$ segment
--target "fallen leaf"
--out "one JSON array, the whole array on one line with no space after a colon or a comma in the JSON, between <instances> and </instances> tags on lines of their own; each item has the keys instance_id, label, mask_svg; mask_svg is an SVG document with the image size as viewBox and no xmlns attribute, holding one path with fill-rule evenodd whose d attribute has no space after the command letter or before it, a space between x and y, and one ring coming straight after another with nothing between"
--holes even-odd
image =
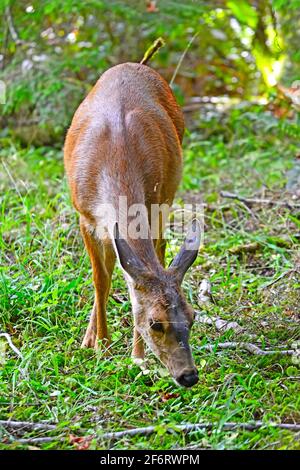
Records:
<instances>
[{"instance_id":1,"label":"fallen leaf","mask_svg":"<svg viewBox=\"0 0 300 470\"><path fill-rule=\"evenodd\" d=\"M159 10L156 4L156 1L154 0L150 1L148 1L147 4L146 11L151 13L158 12Z\"/></svg>"},{"instance_id":2,"label":"fallen leaf","mask_svg":"<svg viewBox=\"0 0 300 470\"><path fill-rule=\"evenodd\" d=\"M232 254L237 254L251 252L255 252L259 250L261 246L258 242L253 242L251 243L238 245L230 248L229 249L228 251Z\"/></svg>"},{"instance_id":3,"label":"fallen leaf","mask_svg":"<svg viewBox=\"0 0 300 470\"><path fill-rule=\"evenodd\" d=\"M71 444L75 446L77 450L85 450L89 449L90 444L92 439L92 436L77 436L70 434L69 436L69 440Z\"/></svg>"},{"instance_id":4,"label":"fallen leaf","mask_svg":"<svg viewBox=\"0 0 300 470\"><path fill-rule=\"evenodd\" d=\"M228 331L231 329L238 333L242 332L243 330L243 329L237 322L231 321L226 321L221 319L217 319L215 323L216 329L219 331Z\"/></svg>"},{"instance_id":5,"label":"fallen leaf","mask_svg":"<svg viewBox=\"0 0 300 470\"><path fill-rule=\"evenodd\" d=\"M171 399L176 398L180 395L177 393L164 393L162 396L162 401L165 402Z\"/></svg>"},{"instance_id":6,"label":"fallen leaf","mask_svg":"<svg viewBox=\"0 0 300 470\"><path fill-rule=\"evenodd\" d=\"M209 280L205 279L203 279L201 283L199 288L198 295L199 303L203 304L208 303L212 301L211 288L211 284Z\"/></svg>"},{"instance_id":7,"label":"fallen leaf","mask_svg":"<svg viewBox=\"0 0 300 470\"><path fill-rule=\"evenodd\" d=\"M290 100L297 110L299 110L300 108L300 84L299 82L295 82L292 87L285 87L279 84L278 89L282 92L284 96Z\"/></svg>"}]
</instances>

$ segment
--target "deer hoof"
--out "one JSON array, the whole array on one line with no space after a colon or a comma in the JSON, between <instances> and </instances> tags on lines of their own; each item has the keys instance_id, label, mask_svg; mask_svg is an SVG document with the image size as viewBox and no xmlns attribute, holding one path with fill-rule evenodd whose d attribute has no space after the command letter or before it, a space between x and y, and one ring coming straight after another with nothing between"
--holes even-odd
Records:
<instances>
[{"instance_id":1,"label":"deer hoof","mask_svg":"<svg viewBox=\"0 0 300 470\"><path fill-rule=\"evenodd\" d=\"M132 357L132 362L136 365L143 369L145 366L145 359L141 357L133 356Z\"/></svg>"},{"instance_id":2,"label":"deer hoof","mask_svg":"<svg viewBox=\"0 0 300 470\"><path fill-rule=\"evenodd\" d=\"M88 333L86 333L81 345L81 348L88 348L97 349L98 345L97 343L95 334L87 332Z\"/></svg>"}]
</instances>

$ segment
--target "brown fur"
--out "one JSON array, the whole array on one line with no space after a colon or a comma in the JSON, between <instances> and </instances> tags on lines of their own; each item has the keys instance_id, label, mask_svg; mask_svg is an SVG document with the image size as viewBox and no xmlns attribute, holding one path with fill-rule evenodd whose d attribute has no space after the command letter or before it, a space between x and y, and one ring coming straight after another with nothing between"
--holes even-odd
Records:
<instances>
[{"instance_id":1,"label":"brown fur","mask_svg":"<svg viewBox=\"0 0 300 470\"><path fill-rule=\"evenodd\" d=\"M133 307L135 323L133 355L142 358L144 354L142 337L175 377L186 371L193 371L194 367L188 342L188 333L191 326L193 314L184 297L174 270L163 270L165 243L162 237L164 227L160 223L160 237L153 243L151 239L128 240L129 247L114 242L110 234L105 241L99 240L95 233L99 222L96 208L102 203L111 203L117 210L119 196L127 196L128 206L135 203L144 203L147 207L149 224L151 204L171 204L181 177L182 167L181 145L184 129L183 116L168 85L159 74L147 66L133 63L126 63L113 67L104 73L77 110L67 135L64 150L65 165L74 206L81 215L80 222L83 239L92 263L95 292L95 302L89 325L82 346L97 347L99 340L108 340L106 321L106 303L110 288L111 278L116 256L116 251L125 272L127 263L122 263L122 257L126 257L126 249L132 249L135 258L145 267L145 272L135 276L134 269L127 276ZM162 322L164 333L152 330L148 321Z\"/></svg>"}]
</instances>

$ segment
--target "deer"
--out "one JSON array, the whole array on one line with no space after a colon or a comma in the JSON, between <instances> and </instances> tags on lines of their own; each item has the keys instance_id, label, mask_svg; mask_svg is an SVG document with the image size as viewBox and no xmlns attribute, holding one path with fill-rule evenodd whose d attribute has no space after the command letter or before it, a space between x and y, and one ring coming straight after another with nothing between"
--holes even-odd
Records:
<instances>
[{"instance_id":1,"label":"deer","mask_svg":"<svg viewBox=\"0 0 300 470\"><path fill-rule=\"evenodd\" d=\"M169 85L159 73L145 63L126 62L112 67L104 72L76 111L66 136L64 148L64 162L73 205L79 214L81 234L92 265L95 299L88 326L81 346L96 349L102 345L108 348L110 341L107 325L106 306L110 290L112 274L117 259L123 272L128 287L134 321L132 358L137 363L145 359L144 345L146 344L167 369L178 386L191 387L197 383L198 377L189 342L190 331L194 320L194 309L188 304L182 289L182 282L185 274L197 257L201 238L200 223L194 218L182 246L168 268L165 267L166 240L164 236L164 223L160 213L154 222L151 218L151 206L159 205L171 206L182 175L182 143L184 131L184 120L182 112ZM145 208L139 218L139 226L143 225L143 236L130 235L129 225L135 221L133 216L124 217L119 198L126 198L128 206L140 205ZM151 226L155 222L158 226L156 239L151 236Z\"/></svg>"}]
</instances>

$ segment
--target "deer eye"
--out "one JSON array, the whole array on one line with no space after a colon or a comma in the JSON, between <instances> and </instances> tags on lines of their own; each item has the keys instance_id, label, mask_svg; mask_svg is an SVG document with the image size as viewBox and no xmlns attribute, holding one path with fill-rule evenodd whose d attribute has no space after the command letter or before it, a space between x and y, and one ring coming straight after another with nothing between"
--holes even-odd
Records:
<instances>
[{"instance_id":1,"label":"deer eye","mask_svg":"<svg viewBox=\"0 0 300 470\"><path fill-rule=\"evenodd\" d=\"M150 326L152 330L153 328L153 330L158 332L162 332L164 331L163 324L160 322L152 320L150 320Z\"/></svg>"}]
</instances>

